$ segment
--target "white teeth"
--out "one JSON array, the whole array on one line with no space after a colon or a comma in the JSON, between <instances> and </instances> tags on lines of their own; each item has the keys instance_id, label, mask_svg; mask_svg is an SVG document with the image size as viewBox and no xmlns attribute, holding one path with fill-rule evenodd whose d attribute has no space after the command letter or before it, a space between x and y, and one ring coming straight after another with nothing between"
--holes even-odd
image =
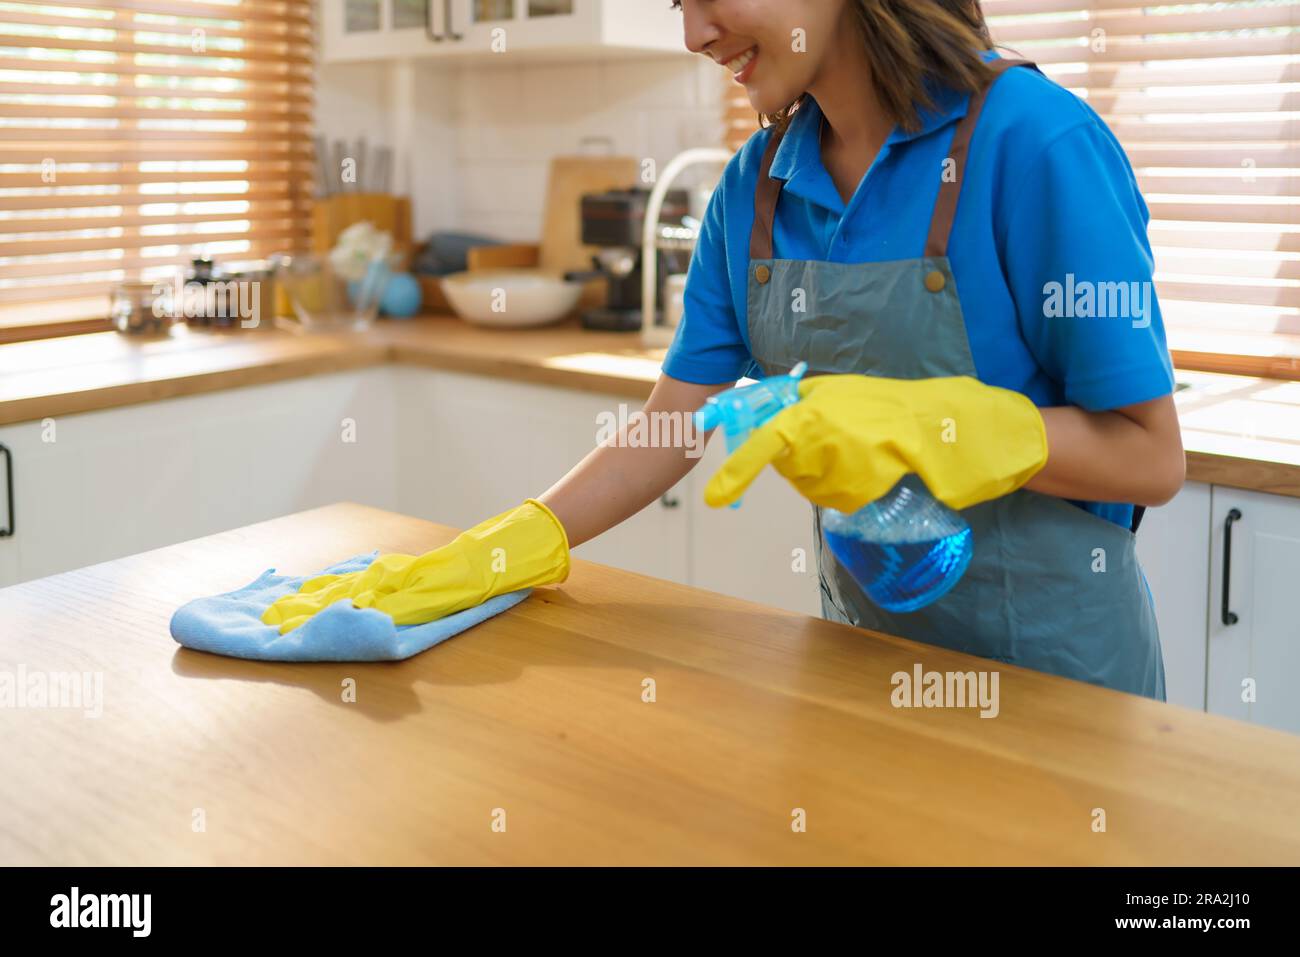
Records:
<instances>
[{"instance_id":1,"label":"white teeth","mask_svg":"<svg viewBox=\"0 0 1300 957\"><path fill-rule=\"evenodd\" d=\"M752 48L734 59L726 63L726 68L734 74L741 72L754 58L756 54L755 50Z\"/></svg>"}]
</instances>

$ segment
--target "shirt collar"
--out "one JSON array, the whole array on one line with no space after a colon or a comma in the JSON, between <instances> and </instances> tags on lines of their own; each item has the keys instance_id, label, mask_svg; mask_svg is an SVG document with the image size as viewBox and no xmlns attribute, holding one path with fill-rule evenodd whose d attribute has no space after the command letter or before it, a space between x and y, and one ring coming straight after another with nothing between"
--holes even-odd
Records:
<instances>
[{"instance_id":1,"label":"shirt collar","mask_svg":"<svg viewBox=\"0 0 1300 957\"><path fill-rule=\"evenodd\" d=\"M778 147L769 174L772 178L784 180L786 190L815 203L842 212L844 204L823 165L820 152L821 110L814 97L808 93L803 104L791 118L788 130ZM969 94L936 84L930 84L929 89L934 106L920 111L920 126L915 132L907 132L897 125L886 141L882 154L895 144L914 140L931 134L957 121L966 114L970 98Z\"/></svg>"},{"instance_id":2,"label":"shirt collar","mask_svg":"<svg viewBox=\"0 0 1300 957\"><path fill-rule=\"evenodd\" d=\"M914 140L933 133L957 121L966 115L970 100L970 95L938 84L930 83L927 87L933 104L931 108L919 110L920 127L914 132L908 133L896 126L886 143L892 143Z\"/></svg>"}]
</instances>

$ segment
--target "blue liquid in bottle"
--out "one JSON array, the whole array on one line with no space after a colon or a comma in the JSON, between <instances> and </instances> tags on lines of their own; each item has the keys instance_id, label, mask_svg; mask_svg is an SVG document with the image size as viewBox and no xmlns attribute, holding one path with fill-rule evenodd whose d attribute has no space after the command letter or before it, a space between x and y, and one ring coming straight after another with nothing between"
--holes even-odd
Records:
<instances>
[{"instance_id":1,"label":"blue liquid in bottle","mask_svg":"<svg viewBox=\"0 0 1300 957\"><path fill-rule=\"evenodd\" d=\"M907 475L884 496L849 515L828 508L823 511L823 526L831 551L875 604L891 612L913 612L937 600L958 582L968 566L973 549L971 528L962 516L933 498L919 476Z\"/></svg>"}]
</instances>

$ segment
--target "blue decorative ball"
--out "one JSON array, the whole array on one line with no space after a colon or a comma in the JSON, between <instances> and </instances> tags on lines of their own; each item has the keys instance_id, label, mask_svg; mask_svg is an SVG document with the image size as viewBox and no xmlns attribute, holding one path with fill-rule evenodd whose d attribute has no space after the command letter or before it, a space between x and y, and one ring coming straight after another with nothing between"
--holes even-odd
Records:
<instances>
[{"instance_id":1,"label":"blue decorative ball","mask_svg":"<svg viewBox=\"0 0 1300 957\"><path fill-rule=\"evenodd\" d=\"M420 309L422 298L422 289L417 279L409 273L398 273L391 277L385 289L381 302L381 310L386 315L404 318L415 315Z\"/></svg>"}]
</instances>

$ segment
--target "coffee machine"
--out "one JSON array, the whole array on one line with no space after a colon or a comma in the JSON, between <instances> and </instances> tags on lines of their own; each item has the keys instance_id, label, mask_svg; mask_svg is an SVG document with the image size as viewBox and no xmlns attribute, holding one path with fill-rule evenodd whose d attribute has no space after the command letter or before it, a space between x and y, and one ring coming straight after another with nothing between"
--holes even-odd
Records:
<instances>
[{"instance_id":1,"label":"coffee machine","mask_svg":"<svg viewBox=\"0 0 1300 957\"><path fill-rule=\"evenodd\" d=\"M581 239L584 244L600 248L592 258L593 270L565 273L566 280L584 282L599 278L607 280L608 290L604 305L582 312L582 327L605 331L636 331L641 329L643 320L642 271L645 266L642 247L645 212L650 189L634 187L586 194L581 197ZM664 279L669 272L685 272L689 264L689 245L679 249L663 249L656 245L654 267L659 290L658 302L665 301L662 292ZM666 194L660 217L660 227L682 229L690 219L688 193L684 190L671 190Z\"/></svg>"}]
</instances>

